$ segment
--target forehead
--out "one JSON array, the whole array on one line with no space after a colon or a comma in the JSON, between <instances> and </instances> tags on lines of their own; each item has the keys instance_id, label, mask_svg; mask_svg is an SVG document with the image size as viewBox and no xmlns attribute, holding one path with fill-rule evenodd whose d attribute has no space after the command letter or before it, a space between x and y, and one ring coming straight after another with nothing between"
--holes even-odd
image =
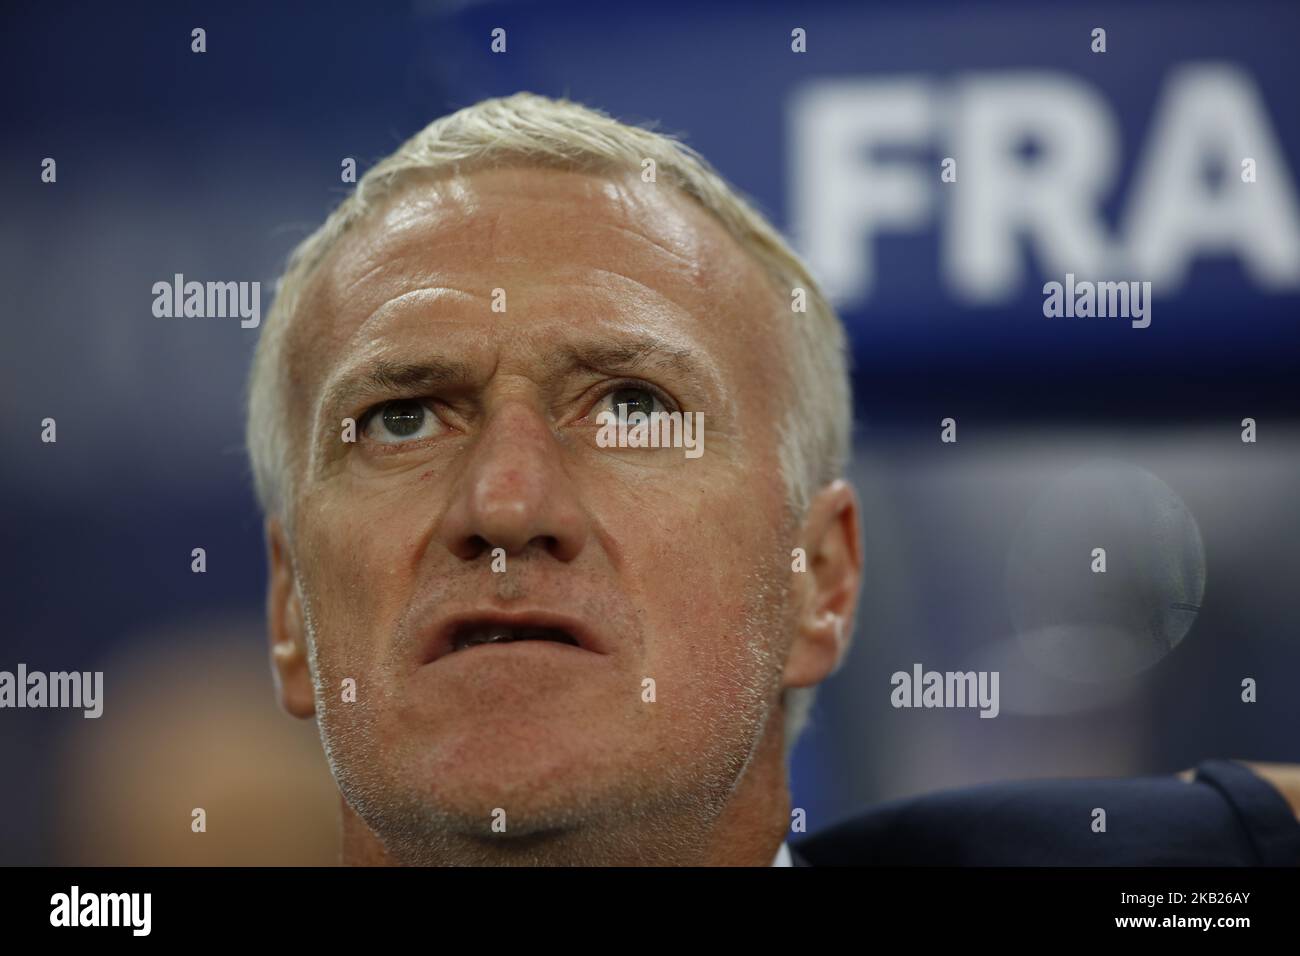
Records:
<instances>
[{"instance_id":1,"label":"forehead","mask_svg":"<svg viewBox=\"0 0 1300 956\"><path fill-rule=\"evenodd\" d=\"M721 366L737 372L768 363L770 319L777 303L764 272L710 213L669 185L643 182L636 173L590 174L541 168L506 168L409 183L341 238L311 277L290 333L290 372L299 396L319 384L339 361L387 336L429 333L435 340L476 321L492 331L490 345L546 341L552 335L634 324L706 353ZM506 314L491 311L494 288L507 291Z\"/></svg>"}]
</instances>

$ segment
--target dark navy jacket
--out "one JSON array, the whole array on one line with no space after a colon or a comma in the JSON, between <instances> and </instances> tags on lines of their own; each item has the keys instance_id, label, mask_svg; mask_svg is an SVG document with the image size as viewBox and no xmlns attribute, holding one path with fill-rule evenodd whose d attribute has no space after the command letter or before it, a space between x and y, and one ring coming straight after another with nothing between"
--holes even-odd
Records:
<instances>
[{"instance_id":1,"label":"dark navy jacket","mask_svg":"<svg viewBox=\"0 0 1300 956\"><path fill-rule=\"evenodd\" d=\"M990 785L889 802L791 845L795 866L889 865L1080 866L1300 866L1300 822L1276 788L1239 763L1216 759L1198 765L1192 784L1174 777L1022 782ZM1105 809L1105 833L1093 832L1094 807Z\"/></svg>"}]
</instances>

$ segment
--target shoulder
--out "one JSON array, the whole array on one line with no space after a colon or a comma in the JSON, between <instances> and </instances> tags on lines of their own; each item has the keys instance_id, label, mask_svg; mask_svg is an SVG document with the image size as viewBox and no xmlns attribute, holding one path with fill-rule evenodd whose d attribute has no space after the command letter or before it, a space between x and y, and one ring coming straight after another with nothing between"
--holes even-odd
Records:
<instances>
[{"instance_id":1,"label":"shoulder","mask_svg":"<svg viewBox=\"0 0 1300 956\"><path fill-rule=\"evenodd\" d=\"M812 865L1179 866L1300 865L1300 824L1279 792L1241 763L1215 760L1201 764L1190 782L1173 777L1032 781L981 786L889 802L792 845L795 853Z\"/></svg>"}]
</instances>

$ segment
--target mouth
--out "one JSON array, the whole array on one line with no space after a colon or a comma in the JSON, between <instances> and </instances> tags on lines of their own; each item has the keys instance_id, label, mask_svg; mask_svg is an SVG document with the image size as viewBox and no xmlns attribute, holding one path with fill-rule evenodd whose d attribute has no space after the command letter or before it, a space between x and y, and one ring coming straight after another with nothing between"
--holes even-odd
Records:
<instances>
[{"instance_id":1,"label":"mouth","mask_svg":"<svg viewBox=\"0 0 1300 956\"><path fill-rule=\"evenodd\" d=\"M551 645L558 649L571 648L580 651L605 653L593 633L580 622L557 615L532 613L528 614L509 614L492 613L477 615L457 615L443 622L437 627L425 657L425 663L431 663L445 657L467 653L477 648L529 643Z\"/></svg>"}]
</instances>

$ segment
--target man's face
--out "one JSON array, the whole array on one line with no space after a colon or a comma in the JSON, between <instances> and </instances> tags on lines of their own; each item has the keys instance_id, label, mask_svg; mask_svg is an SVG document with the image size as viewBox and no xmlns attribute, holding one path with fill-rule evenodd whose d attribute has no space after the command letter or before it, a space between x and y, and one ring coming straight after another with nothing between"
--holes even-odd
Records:
<instances>
[{"instance_id":1,"label":"man's face","mask_svg":"<svg viewBox=\"0 0 1300 956\"><path fill-rule=\"evenodd\" d=\"M302 453L290 545L312 658L316 709L330 762L349 805L398 857L438 832L492 837L503 816L507 834L546 832L621 814L689 809L716 814L763 736L779 732L776 705L791 634L789 525L777 443L791 397L774 295L759 269L712 217L666 184L522 167L410 185L341 240L314 274L289 333L290 412ZM596 415L624 403L630 410L704 413L703 456L688 459L682 448L599 447ZM356 421L356 441L342 440L348 418ZM344 701L347 678L355 680L356 702Z\"/></svg>"}]
</instances>

